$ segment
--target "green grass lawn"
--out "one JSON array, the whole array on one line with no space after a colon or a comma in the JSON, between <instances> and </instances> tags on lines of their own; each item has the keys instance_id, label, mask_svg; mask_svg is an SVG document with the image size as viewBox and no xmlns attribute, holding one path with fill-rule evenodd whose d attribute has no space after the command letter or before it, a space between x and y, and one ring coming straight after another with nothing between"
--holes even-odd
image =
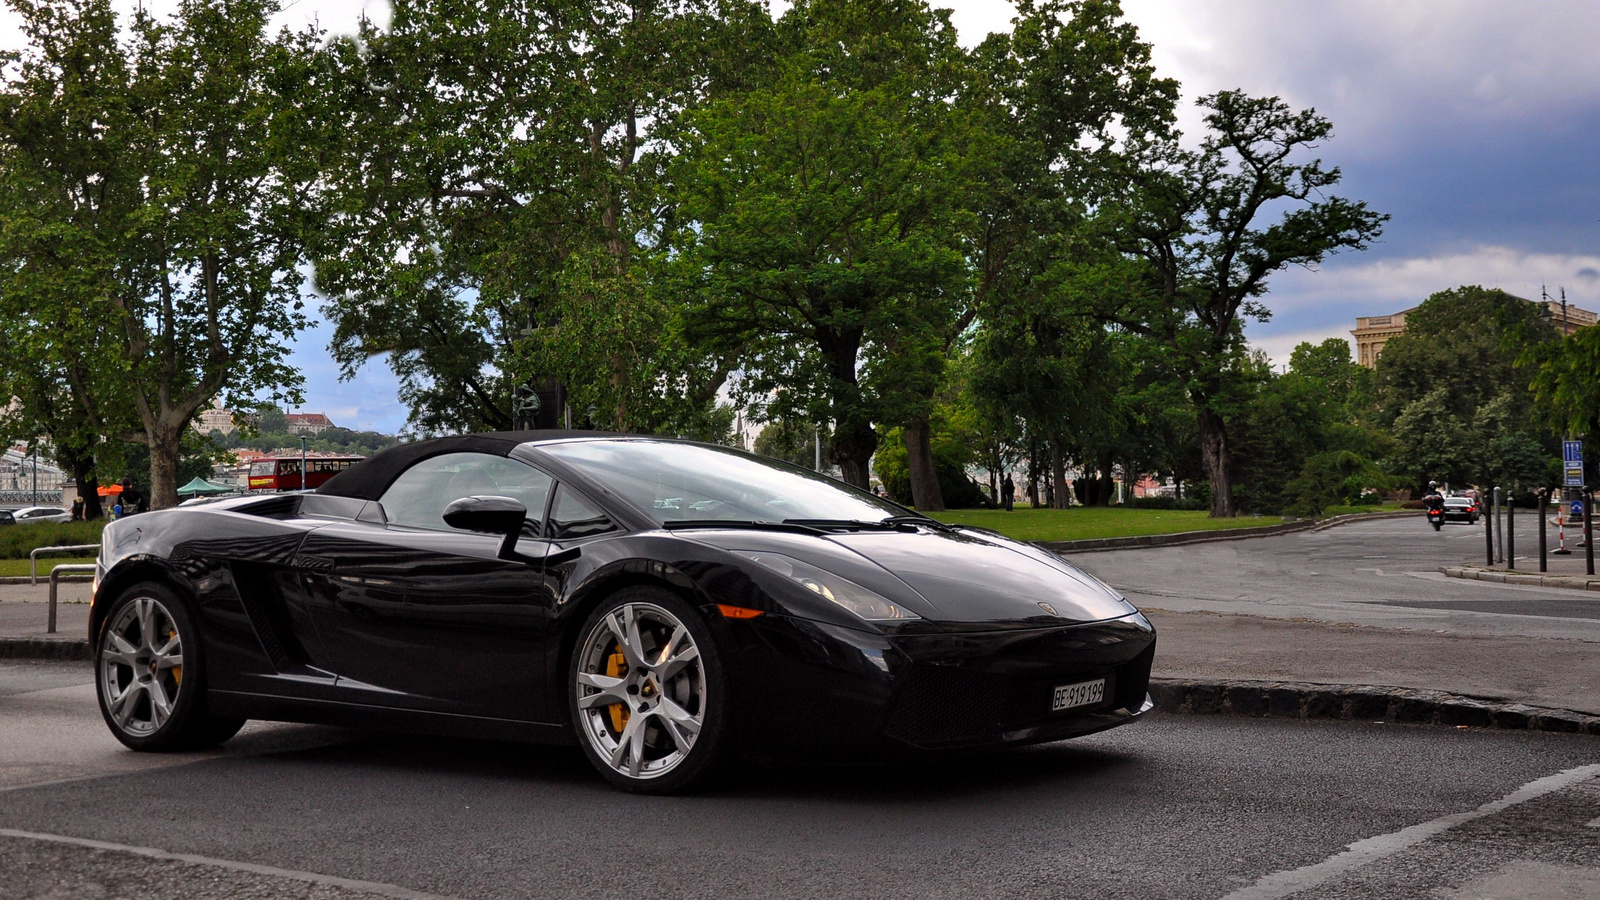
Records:
<instances>
[{"instance_id":1,"label":"green grass lawn","mask_svg":"<svg viewBox=\"0 0 1600 900\"><path fill-rule=\"evenodd\" d=\"M1040 541L1078 540L1251 527L1281 523L1281 516L1242 516L1230 519L1211 519L1206 511L1134 509L1095 507L1077 507L1064 510L1019 507L1012 511L978 509L945 511L933 515L942 521L988 528L1019 540Z\"/></svg>"},{"instance_id":2,"label":"green grass lawn","mask_svg":"<svg viewBox=\"0 0 1600 900\"><path fill-rule=\"evenodd\" d=\"M48 576L54 565L69 563L76 564L93 563L95 558L75 558L63 556L48 555L40 557L38 561L38 573L42 583ZM21 559L0 559L0 577L17 576L29 576L29 559Z\"/></svg>"}]
</instances>

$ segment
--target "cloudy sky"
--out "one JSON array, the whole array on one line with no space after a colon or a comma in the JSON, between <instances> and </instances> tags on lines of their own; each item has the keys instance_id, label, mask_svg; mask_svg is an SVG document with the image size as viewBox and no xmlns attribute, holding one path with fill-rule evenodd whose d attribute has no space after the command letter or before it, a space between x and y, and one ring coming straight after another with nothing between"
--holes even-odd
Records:
<instances>
[{"instance_id":1,"label":"cloudy sky","mask_svg":"<svg viewBox=\"0 0 1600 900\"><path fill-rule=\"evenodd\" d=\"M1340 192L1393 216L1382 242L1366 252L1336 257L1318 270L1281 272L1271 283L1272 320L1249 325L1250 340L1282 363L1298 341L1347 336L1356 316L1388 313L1412 306L1433 292L1460 284L1492 285L1529 298L1565 287L1569 301L1600 311L1600 54L1600 3L1580 0L1123 0L1127 15L1153 44L1159 71L1181 80L1186 104L1211 91L1231 88L1281 96L1297 106L1312 106L1333 120L1336 135L1319 152L1346 173ZM369 365L355 382L340 384L325 351L327 326L302 337L295 354L308 379L307 409L325 411L341 424L393 431L405 423L391 378L381 365ZM282 16L291 25L314 18L333 30L349 30L363 10L377 19L387 14L382 0L298 0ZM999 0L946 0L965 44L1008 26L1013 9ZM1199 123L1191 111L1184 119L1192 133Z\"/></svg>"}]
</instances>

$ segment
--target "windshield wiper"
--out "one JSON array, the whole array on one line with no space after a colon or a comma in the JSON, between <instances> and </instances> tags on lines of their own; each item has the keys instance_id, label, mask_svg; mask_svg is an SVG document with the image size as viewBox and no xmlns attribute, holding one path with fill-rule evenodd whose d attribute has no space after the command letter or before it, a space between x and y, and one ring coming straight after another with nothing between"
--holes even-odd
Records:
<instances>
[{"instance_id":1,"label":"windshield wiper","mask_svg":"<svg viewBox=\"0 0 1600 900\"><path fill-rule=\"evenodd\" d=\"M820 535L826 533L816 528L798 521L771 522L744 520L697 519L678 519L663 522L662 527L667 530L706 529L714 528L764 530L813 535Z\"/></svg>"},{"instance_id":2,"label":"windshield wiper","mask_svg":"<svg viewBox=\"0 0 1600 900\"><path fill-rule=\"evenodd\" d=\"M919 515L903 515L891 516L881 521L885 523L920 525L943 531L953 531L952 526L927 516Z\"/></svg>"},{"instance_id":3,"label":"windshield wiper","mask_svg":"<svg viewBox=\"0 0 1600 900\"><path fill-rule=\"evenodd\" d=\"M921 517L913 516L894 516L882 520L870 521L851 519L784 519L785 524L821 529L849 530L910 531L914 531L917 524L925 524Z\"/></svg>"}]
</instances>

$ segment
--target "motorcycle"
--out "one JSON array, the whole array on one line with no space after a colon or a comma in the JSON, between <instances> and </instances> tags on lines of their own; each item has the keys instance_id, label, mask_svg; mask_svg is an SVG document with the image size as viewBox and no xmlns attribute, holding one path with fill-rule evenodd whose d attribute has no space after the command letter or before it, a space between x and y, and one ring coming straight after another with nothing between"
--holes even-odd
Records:
<instances>
[{"instance_id":1,"label":"motorcycle","mask_svg":"<svg viewBox=\"0 0 1600 900\"><path fill-rule=\"evenodd\" d=\"M1427 510L1427 519L1429 523L1435 531L1441 530L1444 523L1444 511L1442 507L1437 508L1431 508Z\"/></svg>"}]
</instances>

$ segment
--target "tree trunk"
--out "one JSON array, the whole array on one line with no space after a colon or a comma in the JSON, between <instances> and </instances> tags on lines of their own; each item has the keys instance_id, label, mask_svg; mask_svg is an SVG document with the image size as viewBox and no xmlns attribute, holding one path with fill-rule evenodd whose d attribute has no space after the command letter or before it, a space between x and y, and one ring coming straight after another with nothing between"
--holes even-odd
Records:
<instances>
[{"instance_id":1,"label":"tree trunk","mask_svg":"<svg viewBox=\"0 0 1600 900\"><path fill-rule=\"evenodd\" d=\"M902 429L904 441L908 454L908 467L913 504L916 509L924 512L941 511L945 509L931 448L931 430L927 420L923 418L907 424Z\"/></svg>"},{"instance_id":2,"label":"tree trunk","mask_svg":"<svg viewBox=\"0 0 1600 900\"><path fill-rule=\"evenodd\" d=\"M79 496L83 499L83 520L88 521L101 518L103 514L101 499L98 493L98 482L94 472L94 463L92 457L72 455L70 465Z\"/></svg>"},{"instance_id":3,"label":"tree trunk","mask_svg":"<svg viewBox=\"0 0 1600 900\"><path fill-rule=\"evenodd\" d=\"M1232 494L1231 459L1224 422L1219 414L1210 410L1202 410L1198 418L1200 434L1202 463L1211 485L1211 518L1235 517L1237 511Z\"/></svg>"},{"instance_id":4,"label":"tree trunk","mask_svg":"<svg viewBox=\"0 0 1600 900\"><path fill-rule=\"evenodd\" d=\"M181 429L148 433L150 457L150 509L160 509L173 507L178 504L177 487L177 474L180 451Z\"/></svg>"},{"instance_id":5,"label":"tree trunk","mask_svg":"<svg viewBox=\"0 0 1600 900\"><path fill-rule=\"evenodd\" d=\"M1058 446L1052 443L1051 452L1051 469L1052 491L1054 500L1053 507L1059 509L1066 509L1070 507L1071 503L1070 493L1067 484L1065 472L1065 456L1061 451Z\"/></svg>"},{"instance_id":6,"label":"tree trunk","mask_svg":"<svg viewBox=\"0 0 1600 900\"><path fill-rule=\"evenodd\" d=\"M864 490L870 489L870 461L879 441L876 431L869 425L859 424L847 427L841 422L835 431L831 454L833 461L840 467L842 481Z\"/></svg>"}]
</instances>

